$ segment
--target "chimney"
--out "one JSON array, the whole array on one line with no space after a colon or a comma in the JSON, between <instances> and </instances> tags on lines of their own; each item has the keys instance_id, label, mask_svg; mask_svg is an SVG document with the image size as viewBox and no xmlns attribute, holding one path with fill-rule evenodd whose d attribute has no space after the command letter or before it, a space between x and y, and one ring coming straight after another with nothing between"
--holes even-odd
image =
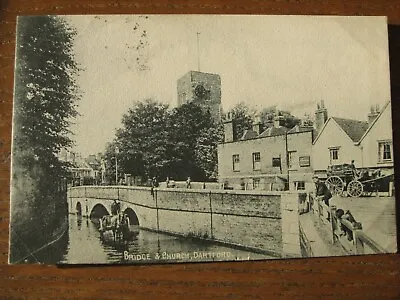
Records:
<instances>
[{"instance_id":1,"label":"chimney","mask_svg":"<svg viewBox=\"0 0 400 300\"><path fill-rule=\"evenodd\" d=\"M380 113L379 109L380 111L379 105L375 105L377 106L371 106L370 109L370 113L368 115L368 124L372 124L372 123L376 118L379 114Z\"/></svg>"},{"instance_id":2,"label":"chimney","mask_svg":"<svg viewBox=\"0 0 400 300\"><path fill-rule=\"evenodd\" d=\"M317 132L318 133L319 133L328 118L328 114L327 110L324 105L324 101L322 99L320 103L317 103L317 109L315 113L315 128Z\"/></svg>"},{"instance_id":3,"label":"chimney","mask_svg":"<svg viewBox=\"0 0 400 300\"><path fill-rule=\"evenodd\" d=\"M275 116L274 123L274 127L276 127L277 128L282 126L283 122L283 116L277 115L279 116Z\"/></svg>"},{"instance_id":4,"label":"chimney","mask_svg":"<svg viewBox=\"0 0 400 300\"><path fill-rule=\"evenodd\" d=\"M228 113L226 118L224 121L224 142L231 142L235 139L234 138L233 121L231 113Z\"/></svg>"},{"instance_id":5,"label":"chimney","mask_svg":"<svg viewBox=\"0 0 400 300\"><path fill-rule=\"evenodd\" d=\"M314 122L311 119L310 115L307 113L305 113L303 118L300 121L300 126L304 127L308 127L313 128L313 126Z\"/></svg>"},{"instance_id":6,"label":"chimney","mask_svg":"<svg viewBox=\"0 0 400 300\"><path fill-rule=\"evenodd\" d=\"M262 125L260 117L258 114L256 114L254 120L253 124L253 128L252 128L255 133L256 131L257 135L258 135L262 133Z\"/></svg>"}]
</instances>

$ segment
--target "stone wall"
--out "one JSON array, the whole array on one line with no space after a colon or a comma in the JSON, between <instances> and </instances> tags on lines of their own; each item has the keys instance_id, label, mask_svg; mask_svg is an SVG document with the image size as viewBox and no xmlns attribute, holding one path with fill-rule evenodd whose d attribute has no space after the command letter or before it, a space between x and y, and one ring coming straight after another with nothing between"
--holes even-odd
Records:
<instances>
[{"instance_id":1,"label":"stone wall","mask_svg":"<svg viewBox=\"0 0 400 300\"><path fill-rule=\"evenodd\" d=\"M206 239L255 250L280 257L300 257L300 248L298 210L299 194L286 192L244 191L239 191L169 188L157 188L152 192L150 188L138 187L74 187L69 190L70 213L74 213L78 202L87 206L88 216L96 205L103 205L109 211L113 199L120 199L122 210L130 208L138 215L139 225L143 228L182 236Z\"/></svg>"}]
</instances>

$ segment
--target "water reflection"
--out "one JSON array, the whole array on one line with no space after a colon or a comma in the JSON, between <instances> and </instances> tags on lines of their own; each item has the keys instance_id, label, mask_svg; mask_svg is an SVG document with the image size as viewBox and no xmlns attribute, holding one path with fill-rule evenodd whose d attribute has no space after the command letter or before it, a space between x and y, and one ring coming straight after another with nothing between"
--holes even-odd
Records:
<instances>
[{"instance_id":1,"label":"water reflection","mask_svg":"<svg viewBox=\"0 0 400 300\"><path fill-rule=\"evenodd\" d=\"M124 263L148 263L190 261L211 261L259 259L273 258L265 255L235 249L217 244L182 238L140 229L136 230L129 241L125 243L117 244L101 235L98 229L98 223L81 216L69 215L69 226L68 231L58 242L42 251L38 258L41 262L48 263L75 264L85 264L94 263L98 264L113 263L117 264ZM221 253L228 253L229 256L216 257ZM204 258L201 253L209 253Z\"/></svg>"}]
</instances>

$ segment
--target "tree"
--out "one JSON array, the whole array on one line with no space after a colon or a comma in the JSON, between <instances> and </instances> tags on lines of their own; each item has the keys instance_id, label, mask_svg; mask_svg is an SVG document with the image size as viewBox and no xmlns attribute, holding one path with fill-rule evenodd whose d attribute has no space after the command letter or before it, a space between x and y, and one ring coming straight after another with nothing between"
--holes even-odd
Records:
<instances>
[{"instance_id":1,"label":"tree","mask_svg":"<svg viewBox=\"0 0 400 300\"><path fill-rule=\"evenodd\" d=\"M241 102L235 106L228 112L232 117L233 122L234 126L234 137L233 135L234 140L241 138L243 134L246 129L251 129L252 127L254 117L256 113L255 109L248 106L245 103Z\"/></svg>"},{"instance_id":2,"label":"tree","mask_svg":"<svg viewBox=\"0 0 400 300\"><path fill-rule=\"evenodd\" d=\"M69 128L71 120L77 115L76 108L79 97L75 77L78 71L78 67L74 59L73 50L73 39L76 33L62 18L54 16L38 16L36 17L22 17L18 18L14 107L12 187L13 188L11 238L12 250L22 247L18 241L28 239L32 247L40 245L48 239L52 232L60 223L66 215L66 204L57 195L61 178L66 176L67 165L58 160L57 154L63 148L67 148L72 145ZM18 249L13 257L18 257Z\"/></svg>"},{"instance_id":3,"label":"tree","mask_svg":"<svg viewBox=\"0 0 400 300\"><path fill-rule=\"evenodd\" d=\"M217 163L216 157L218 138L216 131L211 130L216 126L211 116L210 112L204 110L199 106L191 102L182 105L173 110L169 119L169 148L168 146L170 159L169 168L169 175L176 179L184 179L189 176L194 180L202 181L209 180L211 175L216 167ZM210 162L206 163L207 159Z\"/></svg>"},{"instance_id":4,"label":"tree","mask_svg":"<svg viewBox=\"0 0 400 300\"><path fill-rule=\"evenodd\" d=\"M211 180L216 181L218 178L218 158L217 147L219 142L223 140L223 128L222 124L216 124L216 126L211 126L202 130L196 140L194 151L195 161L198 166L202 169L207 180Z\"/></svg>"},{"instance_id":5,"label":"tree","mask_svg":"<svg viewBox=\"0 0 400 300\"><path fill-rule=\"evenodd\" d=\"M115 144L119 146L119 162L122 172L132 174L135 176L141 176L146 179L155 176L159 176L164 173L164 169L166 168L168 163L167 152L167 122L169 115L168 106L149 99L141 102L137 102L122 118L122 127L117 132Z\"/></svg>"},{"instance_id":6,"label":"tree","mask_svg":"<svg viewBox=\"0 0 400 300\"><path fill-rule=\"evenodd\" d=\"M222 126L214 124L210 113L205 111L193 103L188 103L172 110L168 110L168 106L149 99L137 103L123 116L121 128L117 132L115 140L107 146L105 154L107 169L107 177L109 182L115 182L115 146L119 148L118 162L119 172L132 174L134 176L140 176L145 180L156 177L160 180L170 177L179 180L184 180L189 176L194 180L210 180L216 178L217 166L217 145L222 133Z\"/></svg>"},{"instance_id":7,"label":"tree","mask_svg":"<svg viewBox=\"0 0 400 300\"><path fill-rule=\"evenodd\" d=\"M282 121L281 126L283 126L289 129L290 129L299 124L300 124L300 119L292 115L290 112L281 110L277 110L277 108L273 106L273 107L264 108L260 113L260 118L262 123L265 124L273 124L275 118L278 113L278 116L282 116Z\"/></svg>"}]
</instances>

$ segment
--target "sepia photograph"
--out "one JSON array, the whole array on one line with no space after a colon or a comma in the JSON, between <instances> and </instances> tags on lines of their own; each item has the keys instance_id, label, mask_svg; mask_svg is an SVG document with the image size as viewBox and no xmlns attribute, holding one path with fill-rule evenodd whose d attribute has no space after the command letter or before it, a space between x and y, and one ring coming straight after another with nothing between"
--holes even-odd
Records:
<instances>
[{"instance_id":1,"label":"sepia photograph","mask_svg":"<svg viewBox=\"0 0 400 300\"><path fill-rule=\"evenodd\" d=\"M50 16L19 16L17 22L12 144L9 264L145 264L255 260L397 253L395 191L387 18L382 17L226 15L54 15Z\"/></svg>"}]
</instances>

